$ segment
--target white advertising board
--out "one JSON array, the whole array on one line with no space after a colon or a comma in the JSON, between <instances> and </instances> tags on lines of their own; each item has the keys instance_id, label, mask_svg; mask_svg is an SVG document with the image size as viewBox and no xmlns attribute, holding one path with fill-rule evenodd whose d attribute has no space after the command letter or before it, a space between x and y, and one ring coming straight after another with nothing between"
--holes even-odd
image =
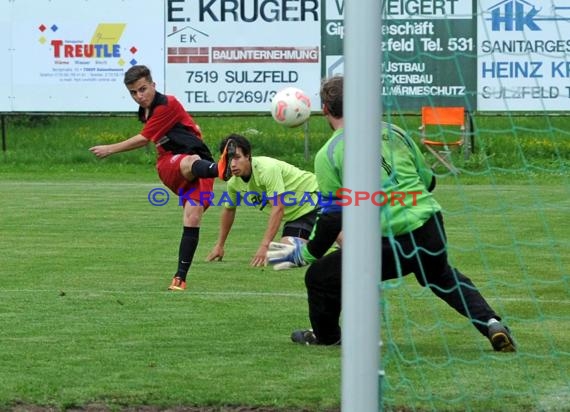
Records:
<instances>
[{"instance_id":1,"label":"white advertising board","mask_svg":"<svg viewBox=\"0 0 570 412\"><path fill-rule=\"evenodd\" d=\"M567 1L559 0L483 0L479 2L480 8L478 27L478 111L557 111L570 109L570 41L567 33L570 21L570 8Z\"/></svg>"},{"instance_id":2,"label":"white advertising board","mask_svg":"<svg viewBox=\"0 0 570 412\"><path fill-rule=\"evenodd\" d=\"M122 84L123 72L134 64L144 64L150 67L159 90L176 96L190 112L266 112L275 92L290 85L302 88L311 96L313 109L319 110L318 92L322 70L327 74L343 73L344 0L82 0L1 0L0 5L0 61L1 112L132 112L136 107ZM387 30L384 39L388 53L398 45L412 44L411 37L419 37L419 45L443 45L430 54L443 53L451 45L439 29L449 22L448 30L459 31L454 23L464 21L477 8L476 63L466 62L460 75L476 72L477 111L570 111L570 39L566 33L570 18L570 7L561 0L467 0L439 1L385 0L383 4ZM460 33L460 39L470 40L469 36Z\"/></svg>"},{"instance_id":3,"label":"white advertising board","mask_svg":"<svg viewBox=\"0 0 570 412\"><path fill-rule=\"evenodd\" d=\"M280 89L293 85L302 89L311 97L312 108L319 110L320 60L320 0L297 0L219 1L166 0L166 62L167 93L176 95L188 111L264 112L269 110L271 98Z\"/></svg>"},{"instance_id":4,"label":"white advertising board","mask_svg":"<svg viewBox=\"0 0 570 412\"><path fill-rule=\"evenodd\" d=\"M0 56L2 64L0 64L0 89L2 92L0 99L0 112L7 112L11 111L12 58L12 54L10 49L11 29L11 3L7 1L2 1L0 4Z\"/></svg>"},{"instance_id":5,"label":"white advertising board","mask_svg":"<svg viewBox=\"0 0 570 412\"><path fill-rule=\"evenodd\" d=\"M105 112L134 110L134 104L122 82L124 72L134 64L145 64L152 68L157 87L164 87L164 3L160 1L145 1L143 6L141 0L87 0L79 2L66 0L17 0L12 3L12 36L14 65L13 80L13 111L20 111L79 112L92 111Z\"/></svg>"}]
</instances>

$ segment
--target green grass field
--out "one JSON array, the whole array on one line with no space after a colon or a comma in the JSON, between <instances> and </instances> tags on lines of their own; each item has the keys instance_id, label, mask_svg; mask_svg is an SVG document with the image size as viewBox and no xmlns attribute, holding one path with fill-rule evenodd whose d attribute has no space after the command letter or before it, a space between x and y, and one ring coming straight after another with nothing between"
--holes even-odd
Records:
<instances>
[{"instance_id":1,"label":"green grass field","mask_svg":"<svg viewBox=\"0 0 570 412\"><path fill-rule=\"evenodd\" d=\"M283 272L247 266L267 219L261 212L241 208L228 242L224 262L205 263L205 256L216 241L219 207L207 211L187 292L171 294L165 290L174 271L181 228L181 211L175 200L160 208L148 204L148 190L161 186L155 173L151 154L143 151L96 162L85 151L100 140L103 126L79 133L84 123L64 127L59 121L45 127L12 126L9 130L9 149L0 164L0 409L40 405L62 410L97 405L111 409L199 407L223 411L225 407L315 411L338 410L340 403L340 348L296 346L288 340L291 330L309 326L302 268ZM383 387L384 409L404 411L570 411L570 239L567 222L570 206L567 154L557 149L551 156L533 158L534 167L519 171L502 164L495 168L473 167L458 177L442 177L435 194L444 208L452 262L471 278L512 329L520 350L515 354L494 353L487 341L465 320L409 277L383 284L382 359L386 375ZM220 126L220 130L256 128L266 135L261 126L244 126L238 118L234 124ZM294 155L302 157L302 142L295 140ZM138 131L137 124L116 129Z\"/></svg>"}]
</instances>

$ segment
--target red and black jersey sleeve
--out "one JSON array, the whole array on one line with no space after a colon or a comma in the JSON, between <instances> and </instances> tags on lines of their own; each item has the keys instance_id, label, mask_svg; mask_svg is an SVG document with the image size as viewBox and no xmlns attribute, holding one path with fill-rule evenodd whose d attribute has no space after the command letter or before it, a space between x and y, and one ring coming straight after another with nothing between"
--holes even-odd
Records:
<instances>
[{"instance_id":1,"label":"red and black jersey sleeve","mask_svg":"<svg viewBox=\"0 0 570 412\"><path fill-rule=\"evenodd\" d=\"M145 125L141 133L144 137L156 144L158 152L171 152L175 154L196 154L205 159L213 161L211 152L202 139L200 129L178 101L172 96L168 96L157 93L151 109L149 117L144 121Z\"/></svg>"}]
</instances>

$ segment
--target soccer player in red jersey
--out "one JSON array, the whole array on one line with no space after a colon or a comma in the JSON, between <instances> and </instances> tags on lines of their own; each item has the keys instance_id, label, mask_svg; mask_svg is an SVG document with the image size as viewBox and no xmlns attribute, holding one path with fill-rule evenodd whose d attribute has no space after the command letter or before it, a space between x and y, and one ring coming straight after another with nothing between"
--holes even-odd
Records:
<instances>
[{"instance_id":1,"label":"soccer player in red jersey","mask_svg":"<svg viewBox=\"0 0 570 412\"><path fill-rule=\"evenodd\" d=\"M124 83L134 101L139 105L138 116L144 127L140 133L118 143L94 146L89 149L97 158L104 158L114 154L140 148L151 142L155 145L158 157L156 165L159 177L164 184L177 195L186 194L181 199L184 203L183 223L184 227L179 249L178 269L168 289L179 292L186 288L186 278L198 245L200 225L203 214L210 204L200 196L200 192L212 192L215 176L227 181L231 176L229 161L235 152L235 142L229 141L219 162L215 163L209 149L203 141L200 128L175 97L162 94L157 91L148 67L141 65L135 65L125 72Z\"/></svg>"}]
</instances>

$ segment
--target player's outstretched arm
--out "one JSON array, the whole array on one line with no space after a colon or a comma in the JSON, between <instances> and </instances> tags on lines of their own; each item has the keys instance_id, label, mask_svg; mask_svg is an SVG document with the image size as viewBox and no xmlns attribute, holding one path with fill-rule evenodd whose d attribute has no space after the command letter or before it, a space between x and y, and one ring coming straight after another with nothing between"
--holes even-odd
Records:
<instances>
[{"instance_id":1,"label":"player's outstretched arm","mask_svg":"<svg viewBox=\"0 0 570 412\"><path fill-rule=\"evenodd\" d=\"M144 146L149 142L146 138L140 134L132 137L121 142L105 145L99 145L91 147L89 151L99 158L104 158L116 153L118 153L133 150Z\"/></svg>"},{"instance_id":2,"label":"player's outstretched arm","mask_svg":"<svg viewBox=\"0 0 570 412\"><path fill-rule=\"evenodd\" d=\"M258 248L250 263L253 267L265 266L267 261L267 253L271 242L275 237L278 231L282 221L284 213L284 206L278 197L275 198L274 203L271 207L271 211L265 232Z\"/></svg>"}]
</instances>

